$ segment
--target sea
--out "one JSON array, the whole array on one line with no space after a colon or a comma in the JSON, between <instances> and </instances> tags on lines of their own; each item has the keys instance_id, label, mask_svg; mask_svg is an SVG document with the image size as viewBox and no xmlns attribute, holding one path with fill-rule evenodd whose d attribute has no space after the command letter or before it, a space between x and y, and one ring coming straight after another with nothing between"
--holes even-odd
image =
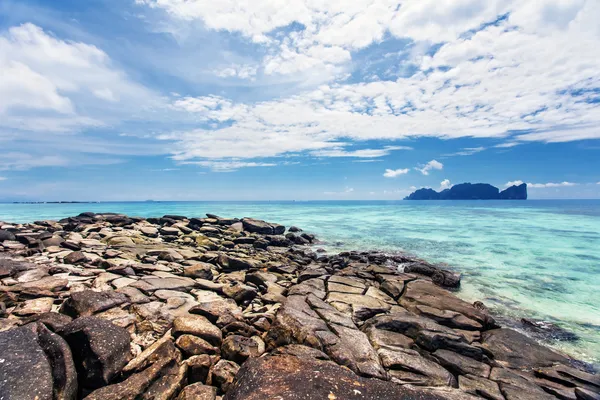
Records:
<instances>
[{"instance_id":1,"label":"sea","mask_svg":"<svg viewBox=\"0 0 600 400\"><path fill-rule=\"evenodd\" d=\"M528 200L524 201L308 201L211 202L117 202L74 204L0 204L0 220L19 223L73 216L85 211L122 213L133 216L147 217L174 214L192 217L211 213L226 217L253 217L290 226L294 225L317 235L322 242L319 246L332 253L348 250L378 250L390 253L407 253L462 273L462 283L457 295L469 302L481 300L503 321L514 321L529 318L550 322L576 335L578 339L566 341L545 339L546 344L600 368L600 200Z\"/></svg>"}]
</instances>

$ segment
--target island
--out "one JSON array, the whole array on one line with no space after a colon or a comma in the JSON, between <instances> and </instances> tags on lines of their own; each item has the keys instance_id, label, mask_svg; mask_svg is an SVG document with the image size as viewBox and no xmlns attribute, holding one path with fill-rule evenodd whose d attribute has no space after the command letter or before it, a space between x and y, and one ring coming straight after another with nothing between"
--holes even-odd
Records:
<instances>
[{"instance_id":1,"label":"island","mask_svg":"<svg viewBox=\"0 0 600 400\"><path fill-rule=\"evenodd\" d=\"M527 184L514 185L502 191L492 185L484 183L478 183L474 184L468 183L462 183L445 190L438 192L430 188L425 188L419 189L407 196L404 200L527 200Z\"/></svg>"}]
</instances>

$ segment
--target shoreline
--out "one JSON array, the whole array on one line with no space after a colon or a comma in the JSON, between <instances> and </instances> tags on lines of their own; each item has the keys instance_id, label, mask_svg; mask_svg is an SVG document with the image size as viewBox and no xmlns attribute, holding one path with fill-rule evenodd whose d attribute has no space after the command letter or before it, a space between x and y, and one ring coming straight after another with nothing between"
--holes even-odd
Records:
<instances>
[{"instance_id":1,"label":"shoreline","mask_svg":"<svg viewBox=\"0 0 600 400\"><path fill-rule=\"evenodd\" d=\"M101 399L114 390L151 390L162 379L171 382L168 386L174 393L196 390L197 386L212 387L227 399L243 399L244 387L256 383L258 392L264 390L251 371L274 367L268 361L273 358L296 364L296 370L332 367L331 374L343 374L336 366L342 365L358 377L379 379L387 390L431 396L435 398L470 398L484 392L510 399L517 393L530 392L534 398L581 398L600 389L598 377L574 368L583 366L510 329L500 328L482 303L468 304L443 288L456 288L461 276L407 256L390 257L378 252L347 252L336 255L317 254L308 247L316 238L299 230L252 219L180 217L138 218L114 214L86 213L59 221L11 225L0 231L0 268L6 317L0 318L0 336L11 343L24 330L37 337L65 338L71 348L69 329L78 329L90 337L97 333L92 324L108 322L130 335L127 345L132 355L112 366L112 374L100 365L101 384L79 376L70 380L78 388L71 398L82 398L84 393ZM168 361L143 389L132 389L130 384L162 360L149 360L160 348ZM49 318L75 317L74 322L53 325ZM404 273L389 267L389 263L411 263ZM531 349L522 354L504 349L505 344ZM72 327L86 317L92 326ZM3 255L28 257L7 262ZM65 377L47 383L53 390ZM168 374L163 368L179 359ZM29 321L41 321L24 328L18 326ZM368 389L372 383L360 381Z\"/></svg>"}]
</instances>

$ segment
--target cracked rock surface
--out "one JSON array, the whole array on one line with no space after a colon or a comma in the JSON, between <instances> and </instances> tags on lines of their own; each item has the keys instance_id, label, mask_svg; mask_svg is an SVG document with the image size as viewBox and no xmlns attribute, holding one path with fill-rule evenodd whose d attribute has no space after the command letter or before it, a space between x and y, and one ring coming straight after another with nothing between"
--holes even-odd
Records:
<instances>
[{"instance_id":1,"label":"cracked rock surface","mask_svg":"<svg viewBox=\"0 0 600 400\"><path fill-rule=\"evenodd\" d=\"M375 252L348 252L332 255L312 251L318 239L298 229L249 218L223 218L211 214L204 218L169 215L158 218L141 218L115 214L85 213L58 221L39 221L27 224L0 224L0 399L199 399L203 400L332 399L600 399L600 377L575 360L543 346L529 336L499 325L481 303L469 304L449 291L460 283L460 275L406 255L391 256Z\"/></svg>"}]
</instances>

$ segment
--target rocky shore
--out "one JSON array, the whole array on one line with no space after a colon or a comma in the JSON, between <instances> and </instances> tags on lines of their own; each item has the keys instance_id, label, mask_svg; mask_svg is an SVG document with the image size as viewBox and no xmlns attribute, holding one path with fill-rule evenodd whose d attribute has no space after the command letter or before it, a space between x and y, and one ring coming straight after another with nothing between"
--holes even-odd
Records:
<instances>
[{"instance_id":1,"label":"rocky shore","mask_svg":"<svg viewBox=\"0 0 600 400\"><path fill-rule=\"evenodd\" d=\"M460 275L405 256L389 256L372 252L349 252L331 256L314 249L317 239L299 229L247 218L241 220L210 215L203 219L172 216L148 219L111 214L86 213L59 221L39 221L29 224L0 223L0 400L39 399L177 399L181 400L344 399L600 399L600 376L578 369L572 359L547 348L519 332L499 326L482 303L468 304L447 289L460 285Z\"/></svg>"}]
</instances>

